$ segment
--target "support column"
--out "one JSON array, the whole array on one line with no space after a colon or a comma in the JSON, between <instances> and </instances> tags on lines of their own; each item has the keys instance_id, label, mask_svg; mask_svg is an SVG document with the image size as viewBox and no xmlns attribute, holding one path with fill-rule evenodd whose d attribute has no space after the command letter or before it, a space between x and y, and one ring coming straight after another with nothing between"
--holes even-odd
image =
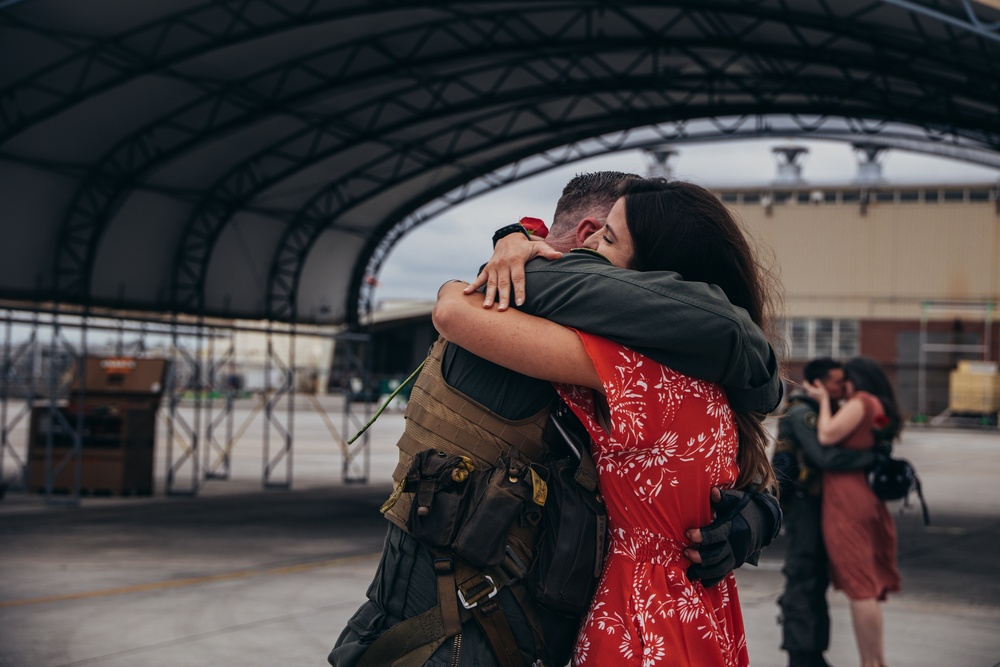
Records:
<instances>
[{"instance_id":1,"label":"support column","mask_svg":"<svg viewBox=\"0 0 1000 667\"><path fill-rule=\"evenodd\" d=\"M218 361L214 360L215 334L209 340L208 362L210 390L205 438L204 479L228 480L231 473L231 448L233 444L233 413L235 388L231 384L228 371L221 387L224 394L224 406L217 416L213 417L214 396L217 389L220 370L228 367L233 362L234 352L234 343L231 335L228 347ZM225 444L221 443L217 440L216 433L224 421L225 423Z\"/></svg>"},{"instance_id":2,"label":"support column","mask_svg":"<svg viewBox=\"0 0 1000 667\"><path fill-rule=\"evenodd\" d=\"M342 428L343 437L348 438L359 431L369 420L372 412L371 403L366 394L370 389L371 378L369 346L371 339L371 334L356 332L346 332L335 335L336 345L345 345L345 371L348 377L348 385L345 389ZM346 483L367 483L370 475L370 431L366 430L358 440L347 447L342 468L342 480ZM353 373L357 374L361 383L361 401L352 401L353 388L349 385ZM360 402L360 411L355 404Z\"/></svg>"},{"instance_id":3,"label":"support column","mask_svg":"<svg viewBox=\"0 0 1000 667\"><path fill-rule=\"evenodd\" d=\"M62 338L61 319L57 306L53 306L51 317L51 334L48 363L48 407L46 423L44 462L42 469L43 485L46 503L79 505L81 493L82 465L82 414L71 424L61 404L69 392L67 384L61 376L64 370L62 360L64 346L72 363L77 362L77 354L70 344ZM58 482L62 471L70 472L63 480L72 479L72 483L69 487ZM81 391L85 381L82 371L82 367L78 367L78 380ZM55 495L57 491L66 491L66 495ZM68 408L73 408L71 400L66 402ZM28 443L30 448L35 443ZM82 410L82 404L77 407Z\"/></svg>"},{"instance_id":4,"label":"support column","mask_svg":"<svg viewBox=\"0 0 1000 667\"><path fill-rule=\"evenodd\" d=\"M263 488L290 488L292 481L291 453L292 449L292 426L294 415L294 333L289 331L290 343L289 363L283 363L274 350L272 328L267 331L267 353L265 359L265 390L267 397L265 412L263 440ZM272 428L281 436L282 446L272 458L270 450L270 435ZM287 400L287 424L282 424L278 418L275 410L284 396ZM281 372L282 382L280 386L271 391L271 370L272 362ZM282 461L284 464L284 479L276 480L272 478Z\"/></svg>"},{"instance_id":5,"label":"support column","mask_svg":"<svg viewBox=\"0 0 1000 667\"><path fill-rule=\"evenodd\" d=\"M167 423L166 490L167 495L197 495L200 482L198 472L197 432L187 421L179 409L184 388L183 371L187 366L193 371L192 376L196 379L200 377L196 359L192 359L182 346L176 316L171 324L171 363L167 381L168 409ZM183 475L189 480L186 486L180 486L180 479ZM179 446L180 454L174 459L174 444ZM184 475L186 465L189 473Z\"/></svg>"}]
</instances>

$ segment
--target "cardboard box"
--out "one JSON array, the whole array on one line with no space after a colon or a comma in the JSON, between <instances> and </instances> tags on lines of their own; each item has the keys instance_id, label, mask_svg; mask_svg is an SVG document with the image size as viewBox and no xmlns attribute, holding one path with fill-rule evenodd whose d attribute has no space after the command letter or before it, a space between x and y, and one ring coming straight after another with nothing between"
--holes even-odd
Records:
<instances>
[{"instance_id":1,"label":"cardboard box","mask_svg":"<svg viewBox=\"0 0 1000 667\"><path fill-rule=\"evenodd\" d=\"M80 437L81 449L79 453L80 473L79 486L80 492L131 495L150 495L153 491L153 470L157 412L167 369L167 360L118 357L89 357L85 359L83 377L74 377L68 404L53 407L59 413L50 417L50 406L38 404L32 408L29 433L28 472L29 489L43 492L51 477L52 489L58 492L71 492L77 488L77 453L74 449L75 437Z\"/></svg>"},{"instance_id":2,"label":"cardboard box","mask_svg":"<svg viewBox=\"0 0 1000 667\"><path fill-rule=\"evenodd\" d=\"M972 413L979 414L1000 412L1000 375L994 362L960 362L957 370L951 372L949 379L949 411L956 413Z\"/></svg>"}]
</instances>

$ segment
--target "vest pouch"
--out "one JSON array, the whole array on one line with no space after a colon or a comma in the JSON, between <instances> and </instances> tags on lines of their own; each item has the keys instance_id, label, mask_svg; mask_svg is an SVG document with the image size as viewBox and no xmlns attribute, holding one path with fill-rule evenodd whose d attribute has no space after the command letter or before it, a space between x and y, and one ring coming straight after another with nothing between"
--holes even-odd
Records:
<instances>
[{"instance_id":1,"label":"vest pouch","mask_svg":"<svg viewBox=\"0 0 1000 667\"><path fill-rule=\"evenodd\" d=\"M473 470L470 458L435 450L425 450L415 455L406 476L404 490L414 494L407 522L407 530L415 539L432 548L448 548L454 539L463 516Z\"/></svg>"},{"instance_id":2,"label":"vest pouch","mask_svg":"<svg viewBox=\"0 0 1000 667\"><path fill-rule=\"evenodd\" d=\"M540 509L546 502L547 487L544 468L512 461L507 465L479 471L473 476L468 494L467 513L452 545L455 554L475 567L487 567L497 565L504 559L510 527L517 522L536 526L541 517Z\"/></svg>"},{"instance_id":3,"label":"vest pouch","mask_svg":"<svg viewBox=\"0 0 1000 667\"><path fill-rule=\"evenodd\" d=\"M541 605L557 611L572 614L581 614L587 610L600 578L604 555L607 515L603 500L597 490L590 485L584 486L576 480L580 463L576 458L566 457L549 464L549 494L543 513L542 527L536 545L536 558L530 574L530 586L535 600Z\"/></svg>"}]
</instances>

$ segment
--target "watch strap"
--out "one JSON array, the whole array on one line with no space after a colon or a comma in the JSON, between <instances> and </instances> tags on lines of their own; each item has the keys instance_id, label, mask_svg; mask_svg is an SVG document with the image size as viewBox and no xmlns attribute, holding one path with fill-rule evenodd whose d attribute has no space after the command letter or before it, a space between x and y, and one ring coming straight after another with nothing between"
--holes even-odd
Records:
<instances>
[{"instance_id":1,"label":"watch strap","mask_svg":"<svg viewBox=\"0 0 1000 667\"><path fill-rule=\"evenodd\" d=\"M493 244L494 248L500 239L514 233L523 233L528 240L531 240L531 235L520 223L516 223L499 228L493 235Z\"/></svg>"}]
</instances>

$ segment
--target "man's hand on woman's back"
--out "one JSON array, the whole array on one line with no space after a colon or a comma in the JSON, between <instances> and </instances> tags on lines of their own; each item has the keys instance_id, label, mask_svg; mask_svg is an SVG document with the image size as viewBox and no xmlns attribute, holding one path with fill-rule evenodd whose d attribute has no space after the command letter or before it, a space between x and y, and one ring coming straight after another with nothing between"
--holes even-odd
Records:
<instances>
[{"instance_id":1,"label":"man's hand on woman's back","mask_svg":"<svg viewBox=\"0 0 1000 667\"><path fill-rule=\"evenodd\" d=\"M713 486L712 493L712 504L717 518L708 526L688 530L686 534L692 545L683 552L693 563L688 570L688 577L692 580L701 580L705 586L712 587L745 562L757 563L761 549L770 544L779 531L781 522L781 512L775 497L768 493L731 490L723 491Z\"/></svg>"}]
</instances>

